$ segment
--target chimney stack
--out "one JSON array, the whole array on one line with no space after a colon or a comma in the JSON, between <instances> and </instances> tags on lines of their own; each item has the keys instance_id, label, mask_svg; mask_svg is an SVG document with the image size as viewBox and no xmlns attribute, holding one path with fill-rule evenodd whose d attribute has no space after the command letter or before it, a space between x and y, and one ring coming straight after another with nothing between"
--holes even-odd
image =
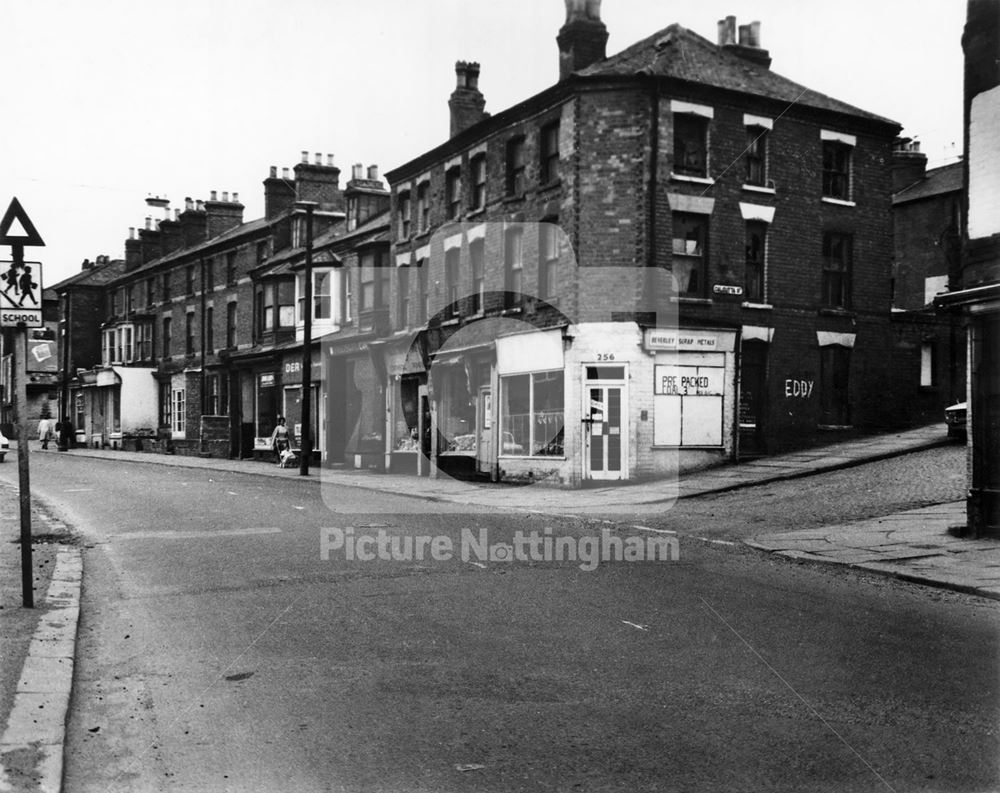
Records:
<instances>
[{"instance_id":1,"label":"chimney stack","mask_svg":"<svg viewBox=\"0 0 1000 793\"><path fill-rule=\"evenodd\" d=\"M185 210L179 217L183 241L182 247L189 247L202 242L206 239L207 220L203 201L185 198Z\"/></svg>"},{"instance_id":2,"label":"chimney stack","mask_svg":"<svg viewBox=\"0 0 1000 793\"><path fill-rule=\"evenodd\" d=\"M212 200L205 204L206 218L206 232L208 240L214 238L242 224L244 206L237 201L229 202L229 191L222 191L222 201L215 200L216 191L211 191Z\"/></svg>"},{"instance_id":3,"label":"chimney stack","mask_svg":"<svg viewBox=\"0 0 1000 793\"><path fill-rule=\"evenodd\" d=\"M760 47L760 21L755 21L738 27L738 43L736 39L737 29L735 16L728 16L718 22L718 46L723 49L762 66L766 68L770 67L771 59L768 51Z\"/></svg>"},{"instance_id":4,"label":"chimney stack","mask_svg":"<svg viewBox=\"0 0 1000 793\"><path fill-rule=\"evenodd\" d=\"M268 178L264 180L265 206L265 220L271 220L290 210L296 199L296 189L294 184L289 182L288 169L283 169L283 178L278 178L278 170L276 166L271 166Z\"/></svg>"},{"instance_id":5,"label":"chimney stack","mask_svg":"<svg viewBox=\"0 0 1000 793\"><path fill-rule=\"evenodd\" d=\"M557 37L559 52L560 80L566 79L574 72L584 69L593 64L605 60L608 35L606 27L600 18L600 10L601 0L565 0L566 8L566 20Z\"/></svg>"},{"instance_id":6,"label":"chimney stack","mask_svg":"<svg viewBox=\"0 0 1000 793\"><path fill-rule=\"evenodd\" d=\"M926 172L927 158L925 154L921 152L919 142L909 138L898 138L893 142L892 163L891 169L892 175L892 192L896 193L924 178Z\"/></svg>"},{"instance_id":7,"label":"chimney stack","mask_svg":"<svg viewBox=\"0 0 1000 793\"><path fill-rule=\"evenodd\" d=\"M485 99L478 87L478 80L481 66L476 62L457 61L455 65L457 81L456 87L448 101L450 113L450 136L453 137L487 117L484 111L485 105Z\"/></svg>"},{"instance_id":8,"label":"chimney stack","mask_svg":"<svg viewBox=\"0 0 1000 793\"><path fill-rule=\"evenodd\" d=\"M316 153L314 162L310 164L308 160L308 153L303 151L303 160L294 167L295 181L292 201L316 201L319 205L319 209L329 211L344 211L344 198L339 185L340 169L333 165L323 165L322 153ZM332 161L332 155L328 157L328 162Z\"/></svg>"},{"instance_id":9,"label":"chimney stack","mask_svg":"<svg viewBox=\"0 0 1000 793\"><path fill-rule=\"evenodd\" d=\"M369 166L366 179L363 164L355 164L352 169L352 179L347 182L344 193L347 206L347 229L351 231L364 223L370 218L388 210L390 195L379 178L377 165Z\"/></svg>"}]
</instances>

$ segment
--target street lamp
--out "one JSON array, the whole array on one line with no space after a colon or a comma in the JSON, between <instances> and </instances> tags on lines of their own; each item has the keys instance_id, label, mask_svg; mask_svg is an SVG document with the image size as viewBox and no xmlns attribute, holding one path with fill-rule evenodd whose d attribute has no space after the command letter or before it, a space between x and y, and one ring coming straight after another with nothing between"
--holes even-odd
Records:
<instances>
[{"instance_id":1,"label":"street lamp","mask_svg":"<svg viewBox=\"0 0 1000 793\"><path fill-rule=\"evenodd\" d=\"M304 321L302 359L302 380L300 458L299 476L308 476L312 447L310 419L311 419L311 365L313 280L312 259L313 237L313 214L318 203L311 201L296 201L295 206L296 210L305 210L305 275L304 298Z\"/></svg>"}]
</instances>

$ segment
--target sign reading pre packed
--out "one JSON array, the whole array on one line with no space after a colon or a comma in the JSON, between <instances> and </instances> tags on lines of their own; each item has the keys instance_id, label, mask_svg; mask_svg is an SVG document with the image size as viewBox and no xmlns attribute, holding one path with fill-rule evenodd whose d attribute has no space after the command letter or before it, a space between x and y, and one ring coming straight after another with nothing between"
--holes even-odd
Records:
<instances>
[{"instance_id":1,"label":"sign reading pre packed","mask_svg":"<svg viewBox=\"0 0 1000 793\"><path fill-rule=\"evenodd\" d=\"M662 365L655 365L654 370L654 393L658 395L702 396L720 396L724 394L724 367Z\"/></svg>"}]
</instances>

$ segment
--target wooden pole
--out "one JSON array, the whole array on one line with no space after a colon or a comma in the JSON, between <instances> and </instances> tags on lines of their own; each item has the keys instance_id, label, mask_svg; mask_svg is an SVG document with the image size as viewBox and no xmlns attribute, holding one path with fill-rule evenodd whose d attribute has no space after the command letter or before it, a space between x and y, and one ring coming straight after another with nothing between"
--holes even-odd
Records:
<instances>
[{"instance_id":1,"label":"wooden pole","mask_svg":"<svg viewBox=\"0 0 1000 793\"><path fill-rule=\"evenodd\" d=\"M31 508L27 404L26 377L26 365L28 348L26 327L19 327L12 335L11 353L13 357L11 372L15 379L15 399L17 427L17 451L19 483L20 529L22 588L22 601L25 608L34 608L32 547L31 530ZM15 243L12 247L14 266L19 270L23 269L23 246Z\"/></svg>"}]
</instances>

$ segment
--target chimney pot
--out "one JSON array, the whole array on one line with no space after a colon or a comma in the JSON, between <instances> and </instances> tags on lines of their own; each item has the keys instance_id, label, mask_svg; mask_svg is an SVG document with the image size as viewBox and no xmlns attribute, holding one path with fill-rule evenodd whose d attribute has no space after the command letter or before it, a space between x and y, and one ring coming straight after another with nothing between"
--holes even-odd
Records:
<instances>
[{"instance_id":1,"label":"chimney pot","mask_svg":"<svg viewBox=\"0 0 1000 793\"><path fill-rule=\"evenodd\" d=\"M760 21L752 21L750 25L749 42L750 46L756 47L760 47L760 28L761 24Z\"/></svg>"},{"instance_id":2,"label":"chimney pot","mask_svg":"<svg viewBox=\"0 0 1000 793\"><path fill-rule=\"evenodd\" d=\"M289 180L290 178L289 168L283 166L282 171L282 178L285 180Z\"/></svg>"},{"instance_id":3,"label":"chimney pot","mask_svg":"<svg viewBox=\"0 0 1000 793\"><path fill-rule=\"evenodd\" d=\"M214 202L215 201L217 200L217 191L213 190L211 191L210 192L210 200Z\"/></svg>"},{"instance_id":4,"label":"chimney pot","mask_svg":"<svg viewBox=\"0 0 1000 793\"><path fill-rule=\"evenodd\" d=\"M204 200L198 199L195 203L195 207L196 211L200 212L204 212Z\"/></svg>"},{"instance_id":5,"label":"chimney pot","mask_svg":"<svg viewBox=\"0 0 1000 793\"><path fill-rule=\"evenodd\" d=\"M229 201L229 196L228 191L223 191L222 194L222 201L228 203Z\"/></svg>"},{"instance_id":6,"label":"chimney pot","mask_svg":"<svg viewBox=\"0 0 1000 793\"><path fill-rule=\"evenodd\" d=\"M270 166L269 177L272 178L277 178L277 167L275 166Z\"/></svg>"},{"instance_id":7,"label":"chimney pot","mask_svg":"<svg viewBox=\"0 0 1000 793\"><path fill-rule=\"evenodd\" d=\"M363 178L363 163L357 163L352 166L352 179L359 180Z\"/></svg>"},{"instance_id":8,"label":"chimney pot","mask_svg":"<svg viewBox=\"0 0 1000 793\"><path fill-rule=\"evenodd\" d=\"M181 211L178 207L174 211L174 220L179 222Z\"/></svg>"},{"instance_id":9,"label":"chimney pot","mask_svg":"<svg viewBox=\"0 0 1000 793\"><path fill-rule=\"evenodd\" d=\"M129 239L133 239L134 240L136 236L136 231L135 227L129 227Z\"/></svg>"},{"instance_id":10,"label":"chimney pot","mask_svg":"<svg viewBox=\"0 0 1000 793\"><path fill-rule=\"evenodd\" d=\"M232 199L233 203L239 203L239 193L234 191L232 195Z\"/></svg>"},{"instance_id":11,"label":"chimney pot","mask_svg":"<svg viewBox=\"0 0 1000 793\"><path fill-rule=\"evenodd\" d=\"M194 208L194 203L192 197L185 197L185 211L192 211Z\"/></svg>"},{"instance_id":12,"label":"chimney pot","mask_svg":"<svg viewBox=\"0 0 1000 793\"><path fill-rule=\"evenodd\" d=\"M145 229L147 230L151 230L152 228L152 219L149 215L145 219Z\"/></svg>"},{"instance_id":13,"label":"chimney pot","mask_svg":"<svg viewBox=\"0 0 1000 793\"><path fill-rule=\"evenodd\" d=\"M367 173L367 179L374 181L379 181L379 169L378 165L369 165Z\"/></svg>"},{"instance_id":14,"label":"chimney pot","mask_svg":"<svg viewBox=\"0 0 1000 793\"><path fill-rule=\"evenodd\" d=\"M332 154L327 154L327 166L330 167L334 167L334 155Z\"/></svg>"},{"instance_id":15,"label":"chimney pot","mask_svg":"<svg viewBox=\"0 0 1000 793\"><path fill-rule=\"evenodd\" d=\"M317 151L314 155L314 164L317 165L322 165L322 154L318 152Z\"/></svg>"},{"instance_id":16,"label":"chimney pot","mask_svg":"<svg viewBox=\"0 0 1000 793\"><path fill-rule=\"evenodd\" d=\"M600 17L600 0L565 0L566 10L566 21L557 35L557 42L559 49L560 80L566 79L569 75L606 59L607 29Z\"/></svg>"},{"instance_id":17,"label":"chimney pot","mask_svg":"<svg viewBox=\"0 0 1000 793\"><path fill-rule=\"evenodd\" d=\"M307 164L308 164L308 151L304 150L302 151L301 152L301 162Z\"/></svg>"}]
</instances>

